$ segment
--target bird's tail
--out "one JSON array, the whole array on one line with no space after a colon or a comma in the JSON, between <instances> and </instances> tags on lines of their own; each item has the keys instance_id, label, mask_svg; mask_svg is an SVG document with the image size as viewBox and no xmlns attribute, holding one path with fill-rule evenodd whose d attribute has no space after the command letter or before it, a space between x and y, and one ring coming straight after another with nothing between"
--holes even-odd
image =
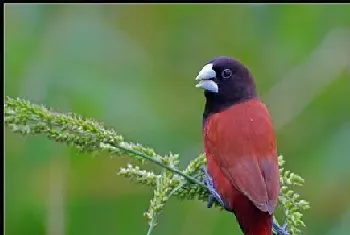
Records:
<instances>
[{"instance_id":1,"label":"bird's tail","mask_svg":"<svg viewBox=\"0 0 350 235\"><path fill-rule=\"evenodd\" d=\"M244 235L271 235L272 233L273 216L268 213L269 212L264 212L260 210L246 197L242 197L242 199L236 204L234 212L235 212L236 218Z\"/></svg>"}]
</instances>

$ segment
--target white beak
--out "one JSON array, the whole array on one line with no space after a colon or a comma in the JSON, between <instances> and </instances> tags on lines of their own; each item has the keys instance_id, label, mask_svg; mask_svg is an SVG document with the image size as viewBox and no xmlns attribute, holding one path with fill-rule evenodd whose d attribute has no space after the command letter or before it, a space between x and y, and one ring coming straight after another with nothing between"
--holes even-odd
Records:
<instances>
[{"instance_id":1,"label":"white beak","mask_svg":"<svg viewBox=\"0 0 350 235\"><path fill-rule=\"evenodd\" d=\"M201 88L211 92L218 93L218 85L213 81L209 79L211 79L216 77L216 72L212 69L213 65L211 64L206 64L202 69L198 74L198 75L195 80L200 82L196 85L197 88Z\"/></svg>"}]
</instances>

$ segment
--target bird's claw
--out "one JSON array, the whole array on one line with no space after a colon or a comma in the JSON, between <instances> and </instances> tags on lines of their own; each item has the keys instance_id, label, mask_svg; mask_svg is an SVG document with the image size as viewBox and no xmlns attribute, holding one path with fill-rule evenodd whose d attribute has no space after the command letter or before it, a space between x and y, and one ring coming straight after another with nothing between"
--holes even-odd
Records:
<instances>
[{"instance_id":1,"label":"bird's claw","mask_svg":"<svg viewBox=\"0 0 350 235\"><path fill-rule=\"evenodd\" d=\"M224 202L216 190L212 179L207 170L206 167L202 167L201 169L204 173L204 182L207 186L211 194L208 196L208 200L207 207L210 208L212 207L214 200L214 199L226 210L230 212L232 212L232 211Z\"/></svg>"},{"instance_id":2,"label":"bird's claw","mask_svg":"<svg viewBox=\"0 0 350 235\"><path fill-rule=\"evenodd\" d=\"M285 223L281 226L276 222L278 221L273 220L273 230L274 230L276 235L290 235L287 230L287 223Z\"/></svg>"}]
</instances>

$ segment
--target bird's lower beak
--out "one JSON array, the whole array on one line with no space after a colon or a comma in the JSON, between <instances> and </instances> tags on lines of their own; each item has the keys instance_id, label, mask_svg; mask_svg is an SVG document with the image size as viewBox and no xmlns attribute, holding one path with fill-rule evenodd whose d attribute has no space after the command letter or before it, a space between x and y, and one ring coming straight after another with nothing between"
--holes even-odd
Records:
<instances>
[{"instance_id":1,"label":"bird's lower beak","mask_svg":"<svg viewBox=\"0 0 350 235\"><path fill-rule=\"evenodd\" d=\"M198 74L198 75L195 80L200 82L196 85L197 88L201 88L211 92L218 93L218 86L212 79L216 77L216 72L212 69L213 65L212 64L208 64L203 67L203 68Z\"/></svg>"},{"instance_id":2,"label":"bird's lower beak","mask_svg":"<svg viewBox=\"0 0 350 235\"><path fill-rule=\"evenodd\" d=\"M218 86L214 81L210 80L201 80L196 86L196 88L201 88L208 91L216 93L218 93Z\"/></svg>"}]
</instances>

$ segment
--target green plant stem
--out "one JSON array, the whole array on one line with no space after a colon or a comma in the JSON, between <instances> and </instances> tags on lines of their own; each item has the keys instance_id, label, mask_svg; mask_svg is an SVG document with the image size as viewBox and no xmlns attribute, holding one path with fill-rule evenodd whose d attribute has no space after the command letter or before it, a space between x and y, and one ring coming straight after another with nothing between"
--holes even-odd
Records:
<instances>
[{"instance_id":1,"label":"green plant stem","mask_svg":"<svg viewBox=\"0 0 350 235\"><path fill-rule=\"evenodd\" d=\"M154 223L155 218L152 218L152 219L149 224L149 228L146 235L151 235L152 232L154 227L155 227L155 221Z\"/></svg>"},{"instance_id":2,"label":"green plant stem","mask_svg":"<svg viewBox=\"0 0 350 235\"><path fill-rule=\"evenodd\" d=\"M119 146L113 146L115 147L123 150L133 154L139 156L152 162L172 172L181 176L190 182L198 185L204 188L208 189L206 185L193 177L184 173L181 171L177 169L164 164L148 155L138 151L131 149Z\"/></svg>"},{"instance_id":3,"label":"green plant stem","mask_svg":"<svg viewBox=\"0 0 350 235\"><path fill-rule=\"evenodd\" d=\"M156 217L153 217L150 222L149 224L149 228L146 235L151 235L152 232L156 224L155 225L155 221ZM185 183L182 183L180 184L171 191L168 196L169 198L177 191L185 185ZM169 170L171 171L170 168Z\"/></svg>"}]
</instances>

